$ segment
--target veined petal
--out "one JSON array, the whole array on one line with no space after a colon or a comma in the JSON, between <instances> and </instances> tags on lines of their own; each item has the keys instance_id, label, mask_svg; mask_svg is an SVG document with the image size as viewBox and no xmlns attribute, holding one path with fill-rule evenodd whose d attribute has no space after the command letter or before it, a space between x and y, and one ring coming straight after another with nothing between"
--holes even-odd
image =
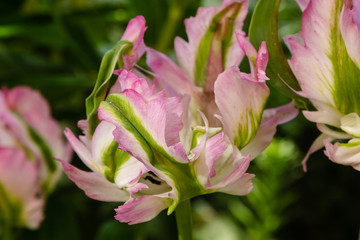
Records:
<instances>
[{"instance_id":1,"label":"veined petal","mask_svg":"<svg viewBox=\"0 0 360 240\"><path fill-rule=\"evenodd\" d=\"M112 94L108 96L107 101L111 103L106 109L110 110L113 114L112 115L116 114L127 121L151 146L168 158L175 161L188 162L187 155L184 148L180 142L175 144L169 145L166 141L165 133L172 132L172 139L179 134L180 127L171 124L171 120L182 124L182 111L178 111L182 108L182 103L177 99L165 98L158 94L161 97L150 97L148 101L135 89L124 89L121 94ZM144 79L139 79L133 78L133 74L129 73L131 79L144 82L146 83ZM103 118L100 113L99 119L109 120L109 117ZM170 115L173 119L167 119ZM106 105L104 102L102 106ZM121 146L123 144L119 142Z\"/></svg>"},{"instance_id":2,"label":"veined petal","mask_svg":"<svg viewBox=\"0 0 360 240\"><path fill-rule=\"evenodd\" d=\"M358 53L360 48L359 43L354 40L359 35L359 31L353 21L351 12L344 3L344 1L336 0L320 0L316 1L310 1L303 14L302 23L301 35L304 40L304 47L293 39L289 38L290 49L292 53L292 58L290 64L298 80L303 91L312 102L314 100L325 103L337 109L344 115L354 112L360 114L359 94L357 90L360 86L358 79L360 74Z\"/></svg>"},{"instance_id":3,"label":"veined petal","mask_svg":"<svg viewBox=\"0 0 360 240\"><path fill-rule=\"evenodd\" d=\"M329 141L325 140L324 141L325 146L326 148L325 153L329 158L332 161L336 163L345 165L349 165L356 169L356 170L360 171L360 139L352 139L347 143L338 143L338 142L333 145Z\"/></svg>"},{"instance_id":4,"label":"veined petal","mask_svg":"<svg viewBox=\"0 0 360 240\"><path fill-rule=\"evenodd\" d=\"M189 43L187 49L190 49L191 54L187 57L190 64L183 64L181 60L182 68L192 67L189 71L192 78L191 82L195 83L199 86L204 86L208 89L212 89L212 87L217 75L223 71L226 67L239 64L241 59L242 53L240 48L234 44L235 40L234 30L241 30L246 13L247 15L248 2L244 1L238 2L225 0L218 8L199 8L196 16L185 20L186 31L188 35Z\"/></svg>"},{"instance_id":5,"label":"veined petal","mask_svg":"<svg viewBox=\"0 0 360 240\"><path fill-rule=\"evenodd\" d=\"M269 90L265 83L261 82L257 82L241 79L241 75L239 69L234 66L218 76L218 78L215 84L215 101L220 111L225 133L238 148L241 149L247 145L254 137L259 127L264 105L269 94Z\"/></svg>"},{"instance_id":6,"label":"veined petal","mask_svg":"<svg viewBox=\"0 0 360 240\"><path fill-rule=\"evenodd\" d=\"M224 134L221 132L207 140L200 156L195 162L194 166L199 182L205 186L209 182L211 178L215 177L216 174L215 163L224 153L227 148L228 148L228 144L224 143ZM205 133L202 137L206 137Z\"/></svg>"},{"instance_id":7,"label":"veined petal","mask_svg":"<svg viewBox=\"0 0 360 240\"><path fill-rule=\"evenodd\" d=\"M253 140L246 146L241 150L242 154L246 155L250 154L252 159L259 155L271 142L276 132L276 127L279 125L289 121L296 117L298 114L299 110L295 108L294 103L290 103L283 106L277 108L269 109L264 110L260 126Z\"/></svg>"},{"instance_id":8,"label":"veined petal","mask_svg":"<svg viewBox=\"0 0 360 240\"><path fill-rule=\"evenodd\" d=\"M314 100L325 103L335 107L335 103L333 97L334 86L333 79L331 73L326 65L330 65L329 60L323 56L321 60L317 60L311 51L311 50L299 43L296 39L289 37L287 41L292 53L292 57L289 63L291 68L295 74L298 80L303 92L302 96L309 98L310 100Z\"/></svg>"},{"instance_id":9,"label":"veined petal","mask_svg":"<svg viewBox=\"0 0 360 240\"><path fill-rule=\"evenodd\" d=\"M231 154L226 156L225 158L221 157L216 163L215 168L217 171L216 175L209 179L210 180L207 185L207 188L235 195L244 195L248 194L251 190L253 186L251 180L255 175L246 173L251 159L250 155L246 156L247 157L243 156L238 149L234 147L230 148L232 150Z\"/></svg>"},{"instance_id":10,"label":"veined petal","mask_svg":"<svg viewBox=\"0 0 360 240\"><path fill-rule=\"evenodd\" d=\"M142 196L131 200L127 202L123 205L115 209L116 213L115 219L121 222L125 222L130 225L148 221L152 219L158 215L161 211L169 207L170 203L169 199L155 196Z\"/></svg>"},{"instance_id":11,"label":"veined petal","mask_svg":"<svg viewBox=\"0 0 360 240\"><path fill-rule=\"evenodd\" d=\"M178 93L182 95L187 94L195 98L199 98L200 91L193 85L189 82L187 78L184 74L179 68L170 58L163 54L151 48L147 48L147 61L148 66L152 69L157 80L161 81L167 87L171 88L170 92L175 90Z\"/></svg>"},{"instance_id":12,"label":"veined petal","mask_svg":"<svg viewBox=\"0 0 360 240\"><path fill-rule=\"evenodd\" d=\"M84 191L87 196L93 199L101 201L111 201L109 202L127 201L131 195L126 191L121 189L115 184L110 182L102 175L96 172L86 172L79 169L64 161L58 160L62 163L64 171L69 178L71 180L81 189Z\"/></svg>"}]
</instances>

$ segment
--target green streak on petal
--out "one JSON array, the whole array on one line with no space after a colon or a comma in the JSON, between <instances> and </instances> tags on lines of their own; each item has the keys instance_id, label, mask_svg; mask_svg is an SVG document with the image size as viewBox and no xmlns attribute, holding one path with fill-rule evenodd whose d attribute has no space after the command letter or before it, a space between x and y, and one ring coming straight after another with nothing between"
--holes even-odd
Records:
<instances>
[{"instance_id":1,"label":"green streak on petal","mask_svg":"<svg viewBox=\"0 0 360 240\"><path fill-rule=\"evenodd\" d=\"M233 13L233 14L226 19L227 21L225 26L224 27L226 28L223 36L224 36L222 40L222 61L223 69L225 69L226 63L226 59L229 47L230 47L235 35L234 34L234 22L236 18L240 12L242 8L242 4L240 5L239 3Z\"/></svg>"},{"instance_id":2,"label":"green streak on petal","mask_svg":"<svg viewBox=\"0 0 360 240\"><path fill-rule=\"evenodd\" d=\"M192 149L196 147L198 145L200 137L207 132L202 128L198 128L198 127L194 129L193 132L192 140L190 149Z\"/></svg>"},{"instance_id":3,"label":"green streak on petal","mask_svg":"<svg viewBox=\"0 0 360 240\"><path fill-rule=\"evenodd\" d=\"M336 106L339 110L339 111L345 115L354 112L360 115L360 70L358 66L354 63L348 54L346 48L344 41L341 35L340 28L340 23L339 21L341 9L343 5L343 1L339 0L336 7L334 17L334 24L331 30L331 45L332 47L330 57L333 66L334 88L334 92L333 94Z\"/></svg>"},{"instance_id":4,"label":"green streak on petal","mask_svg":"<svg viewBox=\"0 0 360 240\"><path fill-rule=\"evenodd\" d=\"M111 182L114 182L115 170L116 170L115 159L116 155L115 155L118 150L118 145L119 145L116 141L112 141L110 145L105 149L102 150L101 160L105 167L104 172L104 174L107 180Z\"/></svg>"},{"instance_id":5,"label":"green streak on petal","mask_svg":"<svg viewBox=\"0 0 360 240\"><path fill-rule=\"evenodd\" d=\"M265 106L266 100L266 98L262 107L262 110L260 111L256 114L253 113L252 109L248 109L250 110L245 114L247 114L245 119L241 122L246 124L243 124L240 123L237 129L237 133L235 133L233 140L234 143L238 148L240 150L250 143L255 136L261 122L263 110Z\"/></svg>"},{"instance_id":6,"label":"green streak on petal","mask_svg":"<svg viewBox=\"0 0 360 240\"><path fill-rule=\"evenodd\" d=\"M173 157L169 155L167 151L154 140L152 136L146 129L143 125L141 118L138 117L138 113L135 112L132 106L132 105L124 95L116 94L110 94L107 99L107 101L111 102L123 116L127 119L134 129L136 129L139 134L143 137L150 146L163 155L168 159L173 160L171 161L177 162Z\"/></svg>"},{"instance_id":7,"label":"green streak on petal","mask_svg":"<svg viewBox=\"0 0 360 240\"><path fill-rule=\"evenodd\" d=\"M198 181L191 164L185 164L177 161L161 146L156 142L142 124L142 122L132 107L131 104L125 96L118 94L110 94L106 100L110 102L103 102L100 104L103 110L111 114L114 120L132 134L140 142L141 146L148 156L151 165L165 174L172 179L176 189L179 194L178 199L180 201L189 199L195 196L207 193L208 192ZM174 201L168 209L168 214L174 211L178 203L178 201Z\"/></svg>"},{"instance_id":8,"label":"green streak on petal","mask_svg":"<svg viewBox=\"0 0 360 240\"><path fill-rule=\"evenodd\" d=\"M103 101L100 105L101 108L112 115L112 119L115 121L124 128L130 133L134 136L134 138L138 140L142 148L145 152L150 160L154 158L152 151L149 145L143 137L139 132L127 118L123 113L118 107L118 105L111 103ZM113 94L112 94L108 96L115 95Z\"/></svg>"},{"instance_id":9,"label":"green streak on petal","mask_svg":"<svg viewBox=\"0 0 360 240\"><path fill-rule=\"evenodd\" d=\"M31 138L36 144L39 148L43 157L46 166L50 173L54 173L56 171L57 167L54 157L50 148L47 144L45 140L35 131L32 127L28 126L28 131Z\"/></svg>"},{"instance_id":10,"label":"green streak on petal","mask_svg":"<svg viewBox=\"0 0 360 240\"><path fill-rule=\"evenodd\" d=\"M115 172L118 172L123 164L131 158L131 155L127 152L124 151L120 149L117 149L119 150L115 152Z\"/></svg>"},{"instance_id":11,"label":"green streak on petal","mask_svg":"<svg viewBox=\"0 0 360 240\"><path fill-rule=\"evenodd\" d=\"M215 15L209 27L205 33L199 45L199 46L195 61L195 81L198 86L202 86L205 85L208 68L208 63L213 41L215 33L219 30L219 22L221 21L225 14L229 12L235 6L237 6L234 11L230 18L237 16L234 14L239 12L242 4L238 2L231 4ZM224 52L225 54L231 43L231 37L229 38L228 34L233 34L233 21L226 31L224 41L222 42L222 46L225 47ZM224 65L224 59L223 62Z\"/></svg>"},{"instance_id":12,"label":"green streak on petal","mask_svg":"<svg viewBox=\"0 0 360 240\"><path fill-rule=\"evenodd\" d=\"M338 144L339 147L350 148L355 147L360 145L360 140L358 141L354 142L356 141L346 143L342 143Z\"/></svg>"},{"instance_id":13,"label":"green streak on petal","mask_svg":"<svg viewBox=\"0 0 360 240\"><path fill-rule=\"evenodd\" d=\"M21 204L10 196L8 195L4 187L0 184L0 226L4 225L15 226L21 226L25 224L24 219L22 219L22 214L23 208L22 204Z\"/></svg>"}]
</instances>

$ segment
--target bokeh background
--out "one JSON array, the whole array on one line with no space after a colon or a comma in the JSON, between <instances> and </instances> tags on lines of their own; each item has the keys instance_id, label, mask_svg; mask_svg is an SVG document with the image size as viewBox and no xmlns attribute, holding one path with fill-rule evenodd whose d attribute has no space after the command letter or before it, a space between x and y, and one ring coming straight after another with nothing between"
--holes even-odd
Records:
<instances>
[{"instance_id":1,"label":"bokeh background","mask_svg":"<svg viewBox=\"0 0 360 240\"><path fill-rule=\"evenodd\" d=\"M81 134L76 126L77 121L85 118L85 99L90 93L94 85L102 56L109 49L119 40L129 20L137 15L145 15L148 28L145 35L145 44L174 57L173 40L176 35L186 39L183 19L195 15L198 6L218 6L220 0L5 0L0 0L0 85L10 88L19 85L27 85L40 91L51 104L53 116L58 119L63 127L70 127L74 132ZM360 213L359 203L360 197L360 173L349 167L334 164L327 159L321 151L312 155L308 163L308 172L304 173L301 167L301 161L313 141L319 133L314 124L306 121L301 114L295 120L280 127L274 141L265 152L252 162L249 171L257 175L254 181L255 187L250 195L239 197L222 194L214 194L198 197L192 200L195 239L233 240L242 239L256 240L279 239L359 239ZM57 188L48 201L46 208L46 218L38 231L21 230L17 233L18 239L39 240L64 240L93 239L97 240L134 239L146 239L163 240L176 239L177 235L174 215L168 216L164 212L150 222L132 226L114 221L114 209L120 204L100 202L90 199L70 181L64 176ZM294 0L283 0L279 13L279 37L298 32L301 26L301 12ZM274 107L291 101L272 88L268 103L268 107ZM249 0L250 4L249 13L243 31L247 32L252 13L257 1ZM73 163L78 167L86 169L74 154ZM248 65L245 61L240 67L242 71L248 71Z\"/></svg>"}]
</instances>

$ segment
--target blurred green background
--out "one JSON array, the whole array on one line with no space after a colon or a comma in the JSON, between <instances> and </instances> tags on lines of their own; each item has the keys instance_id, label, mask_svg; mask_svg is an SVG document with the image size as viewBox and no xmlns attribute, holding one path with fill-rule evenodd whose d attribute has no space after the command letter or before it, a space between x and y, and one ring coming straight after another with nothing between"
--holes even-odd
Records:
<instances>
[{"instance_id":1,"label":"blurred green background","mask_svg":"<svg viewBox=\"0 0 360 240\"><path fill-rule=\"evenodd\" d=\"M85 118L84 100L90 93L93 87L102 56L121 36L129 20L137 15L145 15L148 28L145 34L145 44L173 57L173 40L176 35L186 38L183 22L184 18L195 15L199 6L216 6L222 1L216 0L35 0L1 0L0 8L0 85L11 88L18 85L27 85L39 90L50 101L53 115L61 124L80 134L76 126L77 121ZM313 141L319 133L314 124L306 121L301 114L295 120L280 127L275 140L265 152L252 162L249 171L257 175L254 181L254 190L248 196L238 197L222 194L215 194L198 197L192 200L194 217L194 231L195 239L214 239L225 240L248 239L252 240L263 239L358 239L360 209L358 205L360 198L360 174L352 168L333 164L320 151L312 155L308 164L308 173L303 173L300 162ZM133 226L117 222L114 218L114 210L120 203L104 203L87 198L84 193L64 176L56 190L51 196L46 206L46 219L38 231L21 230L17 233L19 239L41 240L114 239L176 239L177 235L174 215L167 217L164 212L150 222ZM280 8L279 17L279 37L298 32L301 24L301 12L294 0L284 0ZM273 107L291 101L272 88L268 105ZM252 13L257 1L250 0L250 7L243 31L247 32ZM86 169L75 155L72 162L81 168ZM246 62L240 66L243 71L248 71Z\"/></svg>"}]
</instances>

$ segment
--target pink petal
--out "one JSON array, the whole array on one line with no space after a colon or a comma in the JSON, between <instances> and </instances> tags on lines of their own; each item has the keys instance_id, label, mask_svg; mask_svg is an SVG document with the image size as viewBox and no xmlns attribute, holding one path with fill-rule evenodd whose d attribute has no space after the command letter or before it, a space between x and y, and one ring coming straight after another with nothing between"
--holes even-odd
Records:
<instances>
[{"instance_id":1,"label":"pink petal","mask_svg":"<svg viewBox=\"0 0 360 240\"><path fill-rule=\"evenodd\" d=\"M241 75L239 69L234 66L218 76L217 80L215 83L215 101L220 111L222 119L225 134L239 147L242 148L250 142L254 136L259 126L264 105L269 94L269 90L265 83L261 82L255 82L241 79Z\"/></svg>"},{"instance_id":2,"label":"pink petal","mask_svg":"<svg viewBox=\"0 0 360 240\"><path fill-rule=\"evenodd\" d=\"M122 201L127 201L130 196L128 192L124 190L122 190L113 183L109 182L104 176L96 172L86 172L79 169L64 161L59 160L62 164L64 171L69 178L71 180L81 189L84 191L87 196L93 199L101 201L117 202Z\"/></svg>"},{"instance_id":3,"label":"pink petal","mask_svg":"<svg viewBox=\"0 0 360 240\"><path fill-rule=\"evenodd\" d=\"M342 10L341 14L340 27L341 33L344 40L347 51L350 57L355 63L358 67L359 69L360 67L360 24L356 23L353 18L356 9L351 10L345 5ZM356 0L352 2L354 2L354 6L359 3ZM359 10L357 14L360 14Z\"/></svg>"},{"instance_id":4,"label":"pink petal","mask_svg":"<svg viewBox=\"0 0 360 240\"><path fill-rule=\"evenodd\" d=\"M175 90L181 95L187 94L196 98L198 98L200 93L196 87L190 83L184 74L174 62L169 58L165 55L151 48L147 48L147 62L148 66L152 69L156 78L164 84Z\"/></svg>"},{"instance_id":5,"label":"pink petal","mask_svg":"<svg viewBox=\"0 0 360 240\"><path fill-rule=\"evenodd\" d=\"M22 217L26 226L32 229L38 228L43 218L44 199L42 195L38 178L40 173L38 166L28 160L23 152L15 148L6 148L0 147L0 184L9 196L11 200L17 201L16 204L21 204L23 208Z\"/></svg>"},{"instance_id":6,"label":"pink petal","mask_svg":"<svg viewBox=\"0 0 360 240\"><path fill-rule=\"evenodd\" d=\"M62 139L62 133L59 124L51 117L50 108L47 102L41 95L39 92L34 90L27 87L17 87L5 92L6 100L10 110L17 113L43 138L49 146L55 158L56 157L65 158L66 153L65 150L65 145Z\"/></svg>"},{"instance_id":7,"label":"pink petal","mask_svg":"<svg viewBox=\"0 0 360 240\"><path fill-rule=\"evenodd\" d=\"M115 219L121 222L125 222L130 225L139 223L149 221L155 217L163 210L170 206L170 199L162 198L154 196L143 196L135 199L130 200L123 205L115 209L116 213Z\"/></svg>"},{"instance_id":8,"label":"pink petal","mask_svg":"<svg viewBox=\"0 0 360 240\"><path fill-rule=\"evenodd\" d=\"M356 0L354 0L352 1L353 7L353 12L354 10L353 19L354 21L358 27L358 28L360 32L360 1Z\"/></svg>"},{"instance_id":9,"label":"pink petal","mask_svg":"<svg viewBox=\"0 0 360 240\"><path fill-rule=\"evenodd\" d=\"M145 45L143 39L145 30L146 30L145 24L145 20L143 16L137 16L131 20L130 21L121 39L122 40L126 40L132 42L133 44L132 54L130 55L124 55L123 58L124 64L124 68L129 69L131 69L133 66L140 58L144 53L145 51Z\"/></svg>"},{"instance_id":10,"label":"pink petal","mask_svg":"<svg viewBox=\"0 0 360 240\"><path fill-rule=\"evenodd\" d=\"M262 42L260 46L257 54L256 63L256 72L258 81L263 82L265 82L265 80L269 80L269 79L266 75L265 71L268 61L268 57L269 57L267 49L266 44L265 42Z\"/></svg>"},{"instance_id":11,"label":"pink petal","mask_svg":"<svg viewBox=\"0 0 360 240\"><path fill-rule=\"evenodd\" d=\"M307 6L308 5L310 0L296 0L302 11L304 11Z\"/></svg>"},{"instance_id":12,"label":"pink petal","mask_svg":"<svg viewBox=\"0 0 360 240\"><path fill-rule=\"evenodd\" d=\"M72 132L71 130L67 128L64 133L69 142L74 150L85 165L89 168L93 170L97 169L98 171L100 167L93 162L91 153L89 149L79 140L76 137Z\"/></svg>"},{"instance_id":13,"label":"pink petal","mask_svg":"<svg viewBox=\"0 0 360 240\"><path fill-rule=\"evenodd\" d=\"M174 141L178 139L179 132L182 127L179 126L182 120L182 104L178 98L165 98L161 92L154 94L152 92L154 88L148 87L146 88L147 83L144 79L138 78L130 72L124 70L119 77L119 81L121 81L123 92L120 94L110 95L108 98L114 97L123 102L126 111L123 113L128 120L134 124L135 128L140 129L145 132L141 133L151 145L155 144L161 148L176 160L182 162L187 162L188 160L187 155L184 148L180 142L174 144ZM99 119L108 121L118 126L121 121L117 122L112 121L117 118L114 114L107 113L100 105L99 115ZM118 134L123 129L120 125L114 139L123 147L129 144L119 141L128 141L126 139ZM165 138L165 133L171 133L168 139ZM167 140L171 142L172 145L168 145ZM179 124L174 125L173 121ZM131 152L131 154L136 154L136 152ZM126 87L123 87L122 81ZM101 105L105 107L106 103ZM112 111L109 107L108 111ZM128 147L125 151L129 151ZM124 135L129 135L128 133Z\"/></svg>"},{"instance_id":14,"label":"pink petal","mask_svg":"<svg viewBox=\"0 0 360 240\"><path fill-rule=\"evenodd\" d=\"M335 106L332 93L333 93L334 80L330 71L332 68L330 61L327 56L321 56L321 59L317 58L315 54L308 47L304 47L294 39L290 38L288 40L292 53L292 57L289 63L298 80L301 87L304 96L314 101L322 102L324 105L328 105Z\"/></svg>"},{"instance_id":15,"label":"pink petal","mask_svg":"<svg viewBox=\"0 0 360 240\"><path fill-rule=\"evenodd\" d=\"M223 192L235 195L246 195L251 191L252 187L251 180L255 175L246 173L247 168L248 169L250 161L250 154L246 157L242 156L237 148L233 148L233 152L225 162L220 162L216 164L220 165L220 164L224 165L221 170L217 174L216 179L210 179L210 181L207 185L208 189L212 189Z\"/></svg>"},{"instance_id":16,"label":"pink petal","mask_svg":"<svg viewBox=\"0 0 360 240\"><path fill-rule=\"evenodd\" d=\"M194 69L193 65L194 63L189 59L195 59L195 51L192 51L192 50L189 45L186 41L179 37L176 37L174 43L174 47L177 59L179 63L181 69L186 78L191 84L195 85Z\"/></svg>"}]
</instances>

